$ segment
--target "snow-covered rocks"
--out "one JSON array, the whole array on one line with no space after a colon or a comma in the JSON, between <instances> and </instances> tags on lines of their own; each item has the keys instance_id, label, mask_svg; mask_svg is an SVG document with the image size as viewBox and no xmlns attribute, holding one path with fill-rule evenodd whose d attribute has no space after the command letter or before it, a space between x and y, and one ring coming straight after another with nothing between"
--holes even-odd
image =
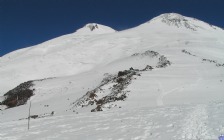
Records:
<instances>
[{"instance_id":1,"label":"snow-covered rocks","mask_svg":"<svg viewBox=\"0 0 224 140\"><path fill-rule=\"evenodd\" d=\"M147 23L156 22L161 22L166 24L170 26L174 26L178 28L187 29L192 31L205 30L214 30L218 29L221 30L221 28L216 27L207 23L201 21L197 19L188 17L175 13L165 13L167 14L162 14L159 16L154 18Z\"/></svg>"},{"instance_id":2,"label":"snow-covered rocks","mask_svg":"<svg viewBox=\"0 0 224 140\"><path fill-rule=\"evenodd\" d=\"M141 76L141 73L148 71L150 71L155 68L164 68L170 65L171 65L171 63L165 56L161 55L157 52L149 50L142 53L136 53L130 56L133 58L138 59L139 63L141 63L142 58L147 58L148 62L146 66L142 69L133 65L136 67L130 67L130 69L121 71L118 71L117 74L105 74L105 76L101 82L97 87L92 90L87 92L85 95L74 102L72 104L74 112L77 112L77 109L85 107L91 106L91 112L102 111L106 109L109 109L113 107L118 107L116 104L117 101L125 101L128 96L128 92L131 92L125 89L133 82L131 81L137 78L135 77ZM152 63L150 63L151 58L152 59L156 59L157 63L153 69Z\"/></svg>"},{"instance_id":3,"label":"snow-covered rocks","mask_svg":"<svg viewBox=\"0 0 224 140\"><path fill-rule=\"evenodd\" d=\"M198 26L191 24L189 20L183 16L178 14L170 13L172 14L165 14L161 15L162 20L161 21L171 26L175 26L179 28L184 27L191 30L196 31Z\"/></svg>"}]
</instances>

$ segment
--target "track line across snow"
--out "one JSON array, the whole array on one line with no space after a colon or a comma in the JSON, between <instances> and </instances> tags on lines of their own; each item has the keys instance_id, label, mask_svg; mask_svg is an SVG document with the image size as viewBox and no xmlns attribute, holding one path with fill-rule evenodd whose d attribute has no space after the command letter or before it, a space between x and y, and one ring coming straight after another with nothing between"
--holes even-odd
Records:
<instances>
[{"instance_id":1,"label":"track line across snow","mask_svg":"<svg viewBox=\"0 0 224 140\"><path fill-rule=\"evenodd\" d=\"M217 137L211 134L208 128L208 117L207 106L205 105L196 105L198 106L194 107L192 111L188 114L186 116L183 122L182 130L181 139L188 140L192 139L201 140L211 140Z\"/></svg>"}]
</instances>

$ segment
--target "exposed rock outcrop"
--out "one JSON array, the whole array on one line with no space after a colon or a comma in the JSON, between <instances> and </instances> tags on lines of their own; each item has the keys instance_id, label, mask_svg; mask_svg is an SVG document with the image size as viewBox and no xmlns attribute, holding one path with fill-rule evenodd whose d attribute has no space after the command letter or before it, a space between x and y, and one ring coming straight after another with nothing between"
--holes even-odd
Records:
<instances>
[{"instance_id":1,"label":"exposed rock outcrop","mask_svg":"<svg viewBox=\"0 0 224 140\"><path fill-rule=\"evenodd\" d=\"M133 76L141 76L141 72L142 73L146 71L150 71L154 69L155 68L164 68L170 65L171 65L171 63L165 56L161 55L157 52L148 50L150 51L146 51L143 53L136 53L131 56L136 57L148 57L149 59L153 58L157 58L158 62L156 66L154 67L148 65L143 69L137 69L132 67L128 70L118 71L118 73L113 75L111 74L105 74L105 78L101 81L100 85L92 90L88 91L85 95L71 104L73 109L90 106L96 106L90 111L93 112L102 111L106 108L110 108L114 106L118 106L115 104L109 105L109 103L113 103L117 101L125 101L128 96L127 92L131 92L126 90L125 90L128 86L129 85L131 84L132 80L137 79Z\"/></svg>"},{"instance_id":2,"label":"exposed rock outcrop","mask_svg":"<svg viewBox=\"0 0 224 140\"><path fill-rule=\"evenodd\" d=\"M8 106L6 107L10 108L26 104L27 100L32 96L33 96L33 91L35 90L30 88L33 86L33 81L27 81L29 82L25 82L21 84L15 88L9 91L5 94L3 95L7 98L2 102L2 104Z\"/></svg>"}]
</instances>

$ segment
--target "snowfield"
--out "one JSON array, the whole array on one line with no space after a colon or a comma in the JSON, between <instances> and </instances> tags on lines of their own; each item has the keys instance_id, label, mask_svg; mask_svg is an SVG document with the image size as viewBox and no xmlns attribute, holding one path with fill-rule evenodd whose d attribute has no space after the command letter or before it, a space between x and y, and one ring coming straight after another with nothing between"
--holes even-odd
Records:
<instances>
[{"instance_id":1,"label":"snowfield","mask_svg":"<svg viewBox=\"0 0 224 140\"><path fill-rule=\"evenodd\" d=\"M90 139L139 140L188 140L192 139L209 140L217 140L220 134L224 134L224 38L224 31L220 28L192 18L173 13L161 15L149 21L134 28L118 32L109 27L94 23L88 24L74 33L62 36L44 43L12 52L0 58L0 102L3 102L0 106L0 139L8 140L53 139ZM28 111L31 102L31 118L30 131L27 130ZM30 80L30 86L25 89L23 83ZM7 92L20 85L18 89ZM18 104L27 100L24 105ZM29 99L27 91L31 95ZM4 96L6 92L11 93Z\"/></svg>"},{"instance_id":2,"label":"snowfield","mask_svg":"<svg viewBox=\"0 0 224 140\"><path fill-rule=\"evenodd\" d=\"M136 140L145 140L152 139L161 140L165 139L180 140L198 139L205 140L217 140L220 133L224 131L224 106L223 101L209 104L186 105L146 108L118 109L114 109L109 111L93 113L89 112L77 114L48 116L50 117L31 120L31 127L29 131L27 129L27 120L14 121L6 122L2 122L0 126L1 132L0 138L6 140L28 140L32 139L36 140L55 139L61 140L62 139L80 139L84 140L97 139L114 139L127 140L131 139Z\"/></svg>"}]
</instances>

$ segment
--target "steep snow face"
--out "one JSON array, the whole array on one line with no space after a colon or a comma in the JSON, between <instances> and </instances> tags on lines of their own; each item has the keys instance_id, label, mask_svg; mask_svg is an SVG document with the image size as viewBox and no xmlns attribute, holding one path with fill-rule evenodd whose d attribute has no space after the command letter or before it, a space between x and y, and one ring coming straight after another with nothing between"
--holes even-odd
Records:
<instances>
[{"instance_id":1,"label":"steep snow face","mask_svg":"<svg viewBox=\"0 0 224 140\"><path fill-rule=\"evenodd\" d=\"M87 35L102 34L112 33L116 32L114 29L110 28L110 27L95 23L90 23L88 24L87 24L83 27L82 28L77 30L75 33L81 35Z\"/></svg>"}]
</instances>

